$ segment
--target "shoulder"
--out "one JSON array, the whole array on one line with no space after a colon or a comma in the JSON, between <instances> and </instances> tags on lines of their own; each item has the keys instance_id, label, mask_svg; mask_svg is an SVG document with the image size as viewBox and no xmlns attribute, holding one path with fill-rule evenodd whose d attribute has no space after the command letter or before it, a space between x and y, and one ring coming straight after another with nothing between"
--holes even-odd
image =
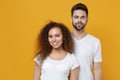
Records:
<instances>
[{"instance_id":1,"label":"shoulder","mask_svg":"<svg viewBox=\"0 0 120 80\"><path fill-rule=\"evenodd\" d=\"M75 54L73 53L68 53L69 58L72 59L76 59Z\"/></svg>"},{"instance_id":2,"label":"shoulder","mask_svg":"<svg viewBox=\"0 0 120 80\"><path fill-rule=\"evenodd\" d=\"M71 57L74 57L75 56L74 53L67 52L69 53L67 54Z\"/></svg>"},{"instance_id":3,"label":"shoulder","mask_svg":"<svg viewBox=\"0 0 120 80\"><path fill-rule=\"evenodd\" d=\"M40 54L38 54L34 59L35 62L39 65L41 65L41 61Z\"/></svg>"},{"instance_id":4,"label":"shoulder","mask_svg":"<svg viewBox=\"0 0 120 80\"><path fill-rule=\"evenodd\" d=\"M87 37L92 40L96 41L100 41L101 40L97 37L93 35L89 34L88 33Z\"/></svg>"},{"instance_id":5,"label":"shoulder","mask_svg":"<svg viewBox=\"0 0 120 80\"><path fill-rule=\"evenodd\" d=\"M69 65L71 65L71 70L72 70L78 67L79 65L79 63L77 59L74 54L75 53L71 53L70 55L69 53L70 58Z\"/></svg>"},{"instance_id":6,"label":"shoulder","mask_svg":"<svg viewBox=\"0 0 120 80\"><path fill-rule=\"evenodd\" d=\"M97 37L90 34L88 34L86 39L90 41L92 43L100 44L98 43L100 43L100 39Z\"/></svg>"}]
</instances>

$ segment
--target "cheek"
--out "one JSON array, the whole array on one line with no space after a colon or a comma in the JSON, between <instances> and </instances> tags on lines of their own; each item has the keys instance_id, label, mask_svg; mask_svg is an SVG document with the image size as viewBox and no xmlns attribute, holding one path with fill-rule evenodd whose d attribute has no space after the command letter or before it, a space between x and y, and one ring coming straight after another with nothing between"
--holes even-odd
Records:
<instances>
[{"instance_id":1,"label":"cheek","mask_svg":"<svg viewBox=\"0 0 120 80\"><path fill-rule=\"evenodd\" d=\"M86 21L87 20L83 20L84 24Z\"/></svg>"},{"instance_id":2,"label":"cheek","mask_svg":"<svg viewBox=\"0 0 120 80\"><path fill-rule=\"evenodd\" d=\"M86 23L87 22L86 18L84 21L83 19L83 23Z\"/></svg>"},{"instance_id":3,"label":"cheek","mask_svg":"<svg viewBox=\"0 0 120 80\"><path fill-rule=\"evenodd\" d=\"M58 41L63 42L63 38L61 36L59 39L58 37Z\"/></svg>"},{"instance_id":4,"label":"cheek","mask_svg":"<svg viewBox=\"0 0 120 80\"><path fill-rule=\"evenodd\" d=\"M75 22L75 19L72 19L72 22Z\"/></svg>"},{"instance_id":5,"label":"cheek","mask_svg":"<svg viewBox=\"0 0 120 80\"><path fill-rule=\"evenodd\" d=\"M73 21L74 24L78 22L77 18L76 20L75 18Z\"/></svg>"},{"instance_id":6,"label":"cheek","mask_svg":"<svg viewBox=\"0 0 120 80\"><path fill-rule=\"evenodd\" d=\"M76 20L72 18L71 21L74 22Z\"/></svg>"}]
</instances>

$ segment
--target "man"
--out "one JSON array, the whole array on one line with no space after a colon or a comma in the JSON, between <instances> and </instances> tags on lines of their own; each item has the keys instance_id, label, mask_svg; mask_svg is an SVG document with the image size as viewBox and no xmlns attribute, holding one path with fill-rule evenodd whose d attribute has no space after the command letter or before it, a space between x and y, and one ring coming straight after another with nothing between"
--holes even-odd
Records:
<instances>
[{"instance_id":1,"label":"man","mask_svg":"<svg viewBox=\"0 0 120 80\"><path fill-rule=\"evenodd\" d=\"M102 80L102 73L101 64L102 60L101 53L101 44L99 39L89 34L85 31L85 27L87 23L88 19L88 10L85 4L79 3L75 5L74 5L71 10L71 19L73 27L74 27L73 32L72 34L75 45L75 54L78 59L80 65L79 76L79 80ZM92 76L92 66L93 68L93 73L94 73ZM94 78L93 76L94 74Z\"/></svg>"}]
</instances>

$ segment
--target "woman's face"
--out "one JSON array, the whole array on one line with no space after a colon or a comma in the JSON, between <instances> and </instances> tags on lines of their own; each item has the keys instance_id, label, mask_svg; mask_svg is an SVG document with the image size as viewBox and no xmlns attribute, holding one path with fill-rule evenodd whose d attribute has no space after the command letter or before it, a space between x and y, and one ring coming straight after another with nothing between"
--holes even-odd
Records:
<instances>
[{"instance_id":1,"label":"woman's face","mask_svg":"<svg viewBox=\"0 0 120 80\"><path fill-rule=\"evenodd\" d=\"M56 27L52 28L51 28L48 33L48 39L49 43L53 48L57 49L58 48L62 48L63 38L63 36L60 28Z\"/></svg>"}]
</instances>

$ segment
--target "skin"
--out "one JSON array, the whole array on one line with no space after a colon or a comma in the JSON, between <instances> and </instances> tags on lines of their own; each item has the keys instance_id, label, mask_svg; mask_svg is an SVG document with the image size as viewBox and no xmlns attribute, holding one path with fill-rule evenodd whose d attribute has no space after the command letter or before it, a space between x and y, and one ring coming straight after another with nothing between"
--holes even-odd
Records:
<instances>
[{"instance_id":1,"label":"skin","mask_svg":"<svg viewBox=\"0 0 120 80\"><path fill-rule=\"evenodd\" d=\"M55 27L51 29L50 30L48 34L48 39L49 43L52 47L52 50L49 56L47 56L54 60L60 60L64 58L67 54L68 52L65 51L62 46L63 42L63 36L61 31L60 28L56 27ZM39 66L39 65L35 63L34 70L34 76L33 80L40 80L40 75L41 75L40 71L41 73L41 66ZM78 80L78 72L79 68L78 67L70 71L70 80Z\"/></svg>"},{"instance_id":2,"label":"skin","mask_svg":"<svg viewBox=\"0 0 120 80\"><path fill-rule=\"evenodd\" d=\"M56 27L55 27L51 29L50 30L48 34L48 40L50 44L53 48L53 49L56 48L54 49L58 49L62 48L63 38L62 33L60 29Z\"/></svg>"},{"instance_id":3,"label":"skin","mask_svg":"<svg viewBox=\"0 0 120 80\"><path fill-rule=\"evenodd\" d=\"M36 63L34 65L34 73L33 80L40 80L41 71L41 67Z\"/></svg>"},{"instance_id":4,"label":"skin","mask_svg":"<svg viewBox=\"0 0 120 80\"><path fill-rule=\"evenodd\" d=\"M84 30L84 26L85 27L88 20L87 16L86 15L85 11L79 10L75 10L71 19L72 19L72 23L75 30L79 32L79 31Z\"/></svg>"},{"instance_id":5,"label":"skin","mask_svg":"<svg viewBox=\"0 0 120 80\"><path fill-rule=\"evenodd\" d=\"M71 16L71 21L74 28L73 31L72 35L77 39L79 40L86 36L87 34L86 30L85 32L85 27L87 23L88 19L88 16L87 16L85 11L81 10L76 10L73 12L73 16ZM102 73L101 62L94 62L94 80L102 80Z\"/></svg>"}]
</instances>

